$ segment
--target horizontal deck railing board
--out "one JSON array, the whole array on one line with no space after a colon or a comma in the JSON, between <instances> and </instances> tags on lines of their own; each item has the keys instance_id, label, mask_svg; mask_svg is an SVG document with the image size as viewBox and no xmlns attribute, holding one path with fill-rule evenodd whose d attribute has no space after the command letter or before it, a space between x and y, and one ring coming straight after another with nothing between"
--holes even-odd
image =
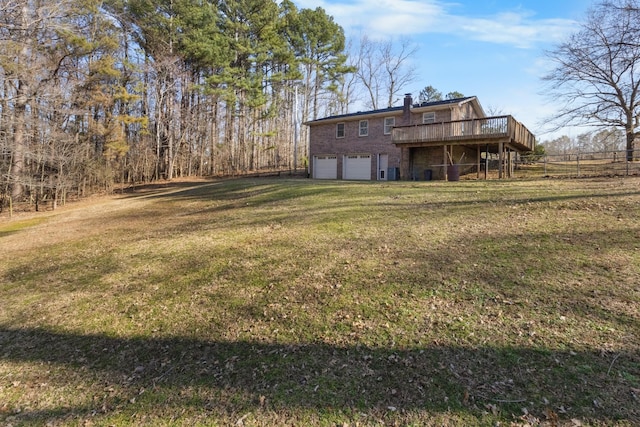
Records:
<instances>
[{"instance_id":1,"label":"horizontal deck railing board","mask_svg":"<svg viewBox=\"0 0 640 427\"><path fill-rule=\"evenodd\" d=\"M535 137L526 127L510 116L499 116L485 118L405 126L395 127L392 132L392 143L397 144L439 142L485 140L504 140L517 145L524 149L533 150L535 146Z\"/></svg>"}]
</instances>

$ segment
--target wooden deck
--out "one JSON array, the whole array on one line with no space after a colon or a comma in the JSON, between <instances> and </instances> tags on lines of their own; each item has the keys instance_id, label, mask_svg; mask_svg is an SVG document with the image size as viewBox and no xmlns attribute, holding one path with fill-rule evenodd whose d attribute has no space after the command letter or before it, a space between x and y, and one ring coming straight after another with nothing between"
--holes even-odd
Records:
<instances>
[{"instance_id":1,"label":"wooden deck","mask_svg":"<svg viewBox=\"0 0 640 427\"><path fill-rule=\"evenodd\" d=\"M443 145L490 145L503 144L521 152L533 151L535 147L535 136L523 125L511 116L497 116L479 119L463 120L447 122L395 127L392 131L392 142L400 147L422 147Z\"/></svg>"}]
</instances>

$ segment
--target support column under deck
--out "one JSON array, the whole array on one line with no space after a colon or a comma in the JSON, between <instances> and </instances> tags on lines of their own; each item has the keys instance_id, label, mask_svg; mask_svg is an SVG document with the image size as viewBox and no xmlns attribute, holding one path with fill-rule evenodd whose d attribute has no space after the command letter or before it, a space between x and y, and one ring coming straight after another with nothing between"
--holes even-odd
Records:
<instances>
[{"instance_id":1,"label":"support column under deck","mask_svg":"<svg viewBox=\"0 0 640 427\"><path fill-rule=\"evenodd\" d=\"M447 171L448 171L447 164L448 166L448 146L444 144L443 149L443 176L446 182L449 179Z\"/></svg>"},{"instance_id":2,"label":"support column under deck","mask_svg":"<svg viewBox=\"0 0 640 427\"><path fill-rule=\"evenodd\" d=\"M406 147L402 147L401 150L400 173L400 180L407 180L411 179L410 174L410 156L411 158L410 152L411 148Z\"/></svg>"},{"instance_id":3,"label":"support column under deck","mask_svg":"<svg viewBox=\"0 0 640 427\"><path fill-rule=\"evenodd\" d=\"M499 162L498 174L498 178L501 179L503 178L504 162L504 145L501 141L499 144L499 149L498 151L499 155L499 159L498 164Z\"/></svg>"},{"instance_id":4,"label":"support column under deck","mask_svg":"<svg viewBox=\"0 0 640 427\"><path fill-rule=\"evenodd\" d=\"M514 164L513 159L513 150L511 150L511 147L508 148L509 152L509 178L513 178L513 168Z\"/></svg>"}]
</instances>

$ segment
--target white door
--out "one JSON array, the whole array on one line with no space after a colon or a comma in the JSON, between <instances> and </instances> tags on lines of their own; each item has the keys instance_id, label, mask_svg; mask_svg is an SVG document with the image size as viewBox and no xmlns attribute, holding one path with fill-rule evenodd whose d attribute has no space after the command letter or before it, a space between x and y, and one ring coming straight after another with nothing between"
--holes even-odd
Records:
<instances>
[{"instance_id":1,"label":"white door","mask_svg":"<svg viewBox=\"0 0 640 427\"><path fill-rule=\"evenodd\" d=\"M381 180L385 181L389 179L387 175L388 171L388 155L384 154L380 154L379 157L378 175L378 179Z\"/></svg>"},{"instance_id":2,"label":"white door","mask_svg":"<svg viewBox=\"0 0 640 427\"><path fill-rule=\"evenodd\" d=\"M314 178L319 179L337 179L337 156L333 155L325 155L323 156L314 156L313 170L314 172Z\"/></svg>"},{"instance_id":3,"label":"white door","mask_svg":"<svg viewBox=\"0 0 640 427\"><path fill-rule=\"evenodd\" d=\"M354 154L352 155L346 155L344 159L344 169L343 178L346 180L371 180L371 154Z\"/></svg>"}]
</instances>

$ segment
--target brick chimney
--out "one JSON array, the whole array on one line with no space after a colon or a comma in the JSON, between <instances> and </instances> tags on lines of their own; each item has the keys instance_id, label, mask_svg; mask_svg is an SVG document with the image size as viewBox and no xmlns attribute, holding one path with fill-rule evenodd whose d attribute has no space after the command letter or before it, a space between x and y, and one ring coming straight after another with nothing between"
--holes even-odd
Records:
<instances>
[{"instance_id":1,"label":"brick chimney","mask_svg":"<svg viewBox=\"0 0 640 427\"><path fill-rule=\"evenodd\" d=\"M412 96L411 93L407 93L406 95L405 93L403 112L403 119L404 125L410 125L411 117Z\"/></svg>"}]
</instances>

